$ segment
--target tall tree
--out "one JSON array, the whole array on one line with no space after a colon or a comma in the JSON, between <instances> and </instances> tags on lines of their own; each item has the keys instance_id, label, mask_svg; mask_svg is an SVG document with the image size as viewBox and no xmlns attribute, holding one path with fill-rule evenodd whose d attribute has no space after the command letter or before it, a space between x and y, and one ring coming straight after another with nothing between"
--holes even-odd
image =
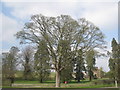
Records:
<instances>
[{"instance_id":1,"label":"tall tree","mask_svg":"<svg viewBox=\"0 0 120 90\"><path fill-rule=\"evenodd\" d=\"M35 70L40 82L41 83L49 77L50 73L50 67L51 69L50 65L51 66L50 62L50 58L48 50L47 45L45 41L46 40L42 40L39 45L34 57L35 60L34 61L35 64L34 65Z\"/></svg>"},{"instance_id":2,"label":"tall tree","mask_svg":"<svg viewBox=\"0 0 120 90\"><path fill-rule=\"evenodd\" d=\"M12 46L8 53L3 53L2 62L2 67L3 75L3 79L6 78L4 79L9 79L11 83L14 83L15 76L16 68L18 64L18 55L19 49L17 47L13 46L13 48Z\"/></svg>"},{"instance_id":3,"label":"tall tree","mask_svg":"<svg viewBox=\"0 0 120 90\"><path fill-rule=\"evenodd\" d=\"M67 81L69 82L72 78L73 66L72 53L69 41L67 40L61 40L59 43L59 48L61 56L61 62L60 63L65 66L63 69L63 71L62 69L60 73L62 82Z\"/></svg>"},{"instance_id":4,"label":"tall tree","mask_svg":"<svg viewBox=\"0 0 120 90\"><path fill-rule=\"evenodd\" d=\"M34 15L31 17L31 21L25 24L25 26L23 30L18 32L16 35L17 38L21 39L21 43L34 43L39 44L40 40L41 42L41 38L42 38L46 41L48 50L51 57L52 63L54 65L53 69L54 68L56 72L56 87L60 87L60 72L69 64L64 64L67 63L71 63L71 59L64 59L63 55L62 55L61 51L64 49L66 42L70 47L70 49L68 47L67 50L77 51L78 47L82 47L84 52L90 48L94 48L96 47L100 48L104 43L104 36L101 31L100 31L98 27L95 26L95 25L88 21L84 19L75 20L68 15L63 15L55 17L47 17L40 14L38 15ZM58 45L62 42L64 42L63 45ZM72 58L68 56L64 58L70 58ZM66 54L69 54L67 51ZM74 54L71 55L75 55L75 52Z\"/></svg>"},{"instance_id":5,"label":"tall tree","mask_svg":"<svg viewBox=\"0 0 120 90\"><path fill-rule=\"evenodd\" d=\"M82 49L80 49L77 51L77 55L75 57L75 64L74 62L75 66L75 69L74 69L77 81L79 82L81 82L79 81L84 79L84 77L83 71L86 71L84 64L86 63L84 61Z\"/></svg>"},{"instance_id":6,"label":"tall tree","mask_svg":"<svg viewBox=\"0 0 120 90\"><path fill-rule=\"evenodd\" d=\"M32 62L33 58L33 54L34 52L32 46L27 46L22 50L22 54L21 57L22 55L21 59L22 57L21 61L24 68L24 72L23 75L25 80L29 80L32 79L32 64L33 60Z\"/></svg>"},{"instance_id":7,"label":"tall tree","mask_svg":"<svg viewBox=\"0 0 120 90\"><path fill-rule=\"evenodd\" d=\"M120 85L120 44L118 44L118 75L117 73L118 78L118 82Z\"/></svg>"},{"instance_id":8,"label":"tall tree","mask_svg":"<svg viewBox=\"0 0 120 90\"><path fill-rule=\"evenodd\" d=\"M109 60L109 66L112 74L113 72L114 74L113 73L116 85L117 87L117 83L120 83L119 80L120 82L120 66L119 68L120 64L120 56L119 58L120 52L120 46L116 41L114 37L111 44L112 44L112 55Z\"/></svg>"},{"instance_id":9,"label":"tall tree","mask_svg":"<svg viewBox=\"0 0 120 90\"><path fill-rule=\"evenodd\" d=\"M95 54L94 50L91 50L87 52L86 57L87 68L88 70L89 80L91 81L94 75L93 74L93 70L95 66L95 60L96 62L95 58Z\"/></svg>"}]
</instances>

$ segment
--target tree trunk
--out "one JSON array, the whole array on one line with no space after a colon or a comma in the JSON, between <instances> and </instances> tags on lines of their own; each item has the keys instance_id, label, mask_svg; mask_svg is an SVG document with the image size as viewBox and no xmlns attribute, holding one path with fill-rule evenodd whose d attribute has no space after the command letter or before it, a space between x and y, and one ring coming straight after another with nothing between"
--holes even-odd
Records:
<instances>
[{"instance_id":1,"label":"tree trunk","mask_svg":"<svg viewBox=\"0 0 120 90\"><path fill-rule=\"evenodd\" d=\"M43 83L42 77L40 80L40 83Z\"/></svg>"},{"instance_id":2,"label":"tree trunk","mask_svg":"<svg viewBox=\"0 0 120 90\"><path fill-rule=\"evenodd\" d=\"M89 79L89 81L92 81L92 76L90 74Z\"/></svg>"},{"instance_id":3,"label":"tree trunk","mask_svg":"<svg viewBox=\"0 0 120 90\"><path fill-rule=\"evenodd\" d=\"M11 83L14 83L14 78L11 78Z\"/></svg>"},{"instance_id":4,"label":"tree trunk","mask_svg":"<svg viewBox=\"0 0 120 90\"><path fill-rule=\"evenodd\" d=\"M89 81L93 81L92 80L93 73L90 67L89 76Z\"/></svg>"},{"instance_id":5,"label":"tree trunk","mask_svg":"<svg viewBox=\"0 0 120 90\"><path fill-rule=\"evenodd\" d=\"M60 87L60 72L58 71L56 71L56 87Z\"/></svg>"},{"instance_id":6,"label":"tree trunk","mask_svg":"<svg viewBox=\"0 0 120 90\"><path fill-rule=\"evenodd\" d=\"M80 83L80 79L78 79L78 83Z\"/></svg>"},{"instance_id":7,"label":"tree trunk","mask_svg":"<svg viewBox=\"0 0 120 90\"><path fill-rule=\"evenodd\" d=\"M43 81L42 72L42 70L40 74L39 72L39 82L42 83Z\"/></svg>"},{"instance_id":8,"label":"tree trunk","mask_svg":"<svg viewBox=\"0 0 120 90\"><path fill-rule=\"evenodd\" d=\"M117 80L115 80L115 86L117 89L118 85Z\"/></svg>"}]
</instances>

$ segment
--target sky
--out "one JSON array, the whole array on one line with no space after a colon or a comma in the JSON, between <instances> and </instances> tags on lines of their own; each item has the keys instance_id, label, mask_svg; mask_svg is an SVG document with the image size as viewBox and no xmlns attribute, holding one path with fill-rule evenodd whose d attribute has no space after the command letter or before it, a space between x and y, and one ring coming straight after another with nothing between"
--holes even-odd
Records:
<instances>
[{"instance_id":1,"label":"sky","mask_svg":"<svg viewBox=\"0 0 120 90\"><path fill-rule=\"evenodd\" d=\"M42 14L46 16L57 16L62 14L66 15L70 15L73 19L85 18L93 23L100 28L100 29L105 35L105 39L107 47L107 50L111 51L111 42L112 38L118 39L118 0L49 0L34 0L34 2L31 0L1 0L0 6L2 6L0 12L0 33L1 35L0 42L2 46L1 45L0 47L2 47L2 52L5 52L9 50L11 46L16 46L21 48L23 46L19 44L19 40L16 39L14 35L23 28L24 24L24 23L29 21L31 16L35 14ZM96 62L96 66L101 67L103 67L104 72L109 70L108 65L108 58L98 58Z\"/></svg>"}]
</instances>

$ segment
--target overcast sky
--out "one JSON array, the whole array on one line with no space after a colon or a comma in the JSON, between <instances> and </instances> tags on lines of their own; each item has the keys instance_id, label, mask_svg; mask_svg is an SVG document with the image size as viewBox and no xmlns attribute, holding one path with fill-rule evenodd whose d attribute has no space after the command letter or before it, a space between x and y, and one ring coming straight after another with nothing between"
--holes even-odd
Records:
<instances>
[{"instance_id":1,"label":"overcast sky","mask_svg":"<svg viewBox=\"0 0 120 90\"><path fill-rule=\"evenodd\" d=\"M0 32L2 35L2 39L1 37L0 41L2 44L2 49L3 51L7 51L9 50L11 46L16 46L21 47L19 44L19 42L14 36L15 33L19 31L23 28L24 23L30 20L30 16L34 14L42 14L46 16L57 16L62 14L69 15L75 19L81 18L85 18L90 21L94 23L95 25L99 27L101 31L105 34L106 38L105 39L107 42L108 50L111 50L111 46L110 44L113 37L117 39L118 35L118 0L73 0L56 0L58 1L52 0L42 0L44 1L38 0L34 0L34 2L31 0L2 0L2 8L2 12L0 12L0 20L2 19L0 27L2 29ZM108 58L100 58L98 59L97 60L97 65L95 66L102 67L103 67L104 70L107 71L109 70L108 65Z\"/></svg>"}]
</instances>

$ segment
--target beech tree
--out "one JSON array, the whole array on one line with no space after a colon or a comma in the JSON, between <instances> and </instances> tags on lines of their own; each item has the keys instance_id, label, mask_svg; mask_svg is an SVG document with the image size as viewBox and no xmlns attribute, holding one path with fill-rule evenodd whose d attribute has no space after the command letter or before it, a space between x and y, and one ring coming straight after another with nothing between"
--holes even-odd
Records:
<instances>
[{"instance_id":1,"label":"beech tree","mask_svg":"<svg viewBox=\"0 0 120 90\"><path fill-rule=\"evenodd\" d=\"M91 48L96 48L94 47L100 48L103 46L104 42L104 37L103 33L99 30L99 28L92 23L82 18L82 19L75 20L68 15L63 15L55 17L47 17L40 14L37 15L33 15L31 18L31 21L27 22L29 23L25 23L24 29L18 32L17 31L16 37L20 39L22 41L19 43L34 43L39 44L42 38L43 39L46 41L46 42L49 53L50 57L51 55L52 65L53 67L51 68L54 69L56 72L56 87L60 87L60 75L61 71L67 67L72 60L71 58L76 55L76 51L81 47L83 50L83 52L90 49ZM74 53L70 54L69 52L72 51L74 51ZM66 51L64 53L64 47ZM67 46L69 47L66 47ZM67 56L64 56L65 55Z\"/></svg>"}]
</instances>

